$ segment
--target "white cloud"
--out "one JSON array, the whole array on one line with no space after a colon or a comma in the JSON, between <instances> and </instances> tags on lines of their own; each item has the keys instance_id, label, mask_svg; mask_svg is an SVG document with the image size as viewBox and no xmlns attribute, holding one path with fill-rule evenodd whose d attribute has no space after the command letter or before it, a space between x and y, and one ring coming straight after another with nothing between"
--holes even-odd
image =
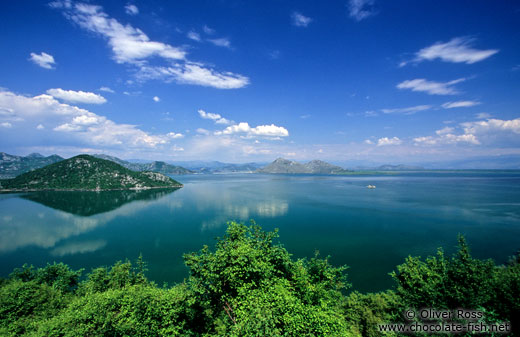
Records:
<instances>
[{"instance_id":1,"label":"white cloud","mask_svg":"<svg viewBox=\"0 0 520 337\"><path fill-rule=\"evenodd\" d=\"M492 117L492 115L488 113L484 112L483 112L476 114L475 118L476 117L478 119L487 119L491 117Z\"/></svg>"},{"instance_id":2,"label":"white cloud","mask_svg":"<svg viewBox=\"0 0 520 337\"><path fill-rule=\"evenodd\" d=\"M420 62L426 60L430 61L438 58L439 59L446 62L472 64L483 60L499 52L497 49L479 50L471 47L475 39L466 37L457 37L447 42L438 42L428 47L421 49L416 53L416 57L412 62ZM405 61L403 65L407 63Z\"/></svg>"},{"instance_id":3,"label":"white cloud","mask_svg":"<svg viewBox=\"0 0 520 337\"><path fill-rule=\"evenodd\" d=\"M187 37L192 40L199 42L201 41L201 39L200 34L197 33L193 31L191 31L187 33Z\"/></svg>"},{"instance_id":4,"label":"white cloud","mask_svg":"<svg viewBox=\"0 0 520 337\"><path fill-rule=\"evenodd\" d=\"M293 12L291 15L292 22L294 26L301 27L307 27L313 20L309 17L304 16L304 15L298 12Z\"/></svg>"},{"instance_id":5,"label":"white cloud","mask_svg":"<svg viewBox=\"0 0 520 337\"><path fill-rule=\"evenodd\" d=\"M386 114L398 113L407 114L413 114L417 112L427 110L432 108L432 106L430 105L417 105L419 106L415 106L406 108L383 109L381 109L382 112Z\"/></svg>"},{"instance_id":6,"label":"white cloud","mask_svg":"<svg viewBox=\"0 0 520 337\"><path fill-rule=\"evenodd\" d=\"M254 136L275 137L285 137L289 136L288 130L283 127L280 127L273 124L269 125L261 125L254 128L251 128L247 122L242 122L238 124L232 125L221 131L215 132L215 135L228 135L240 133L246 133L250 137Z\"/></svg>"},{"instance_id":7,"label":"white cloud","mask_svg":"<svg viewBox=\"0 0 520 337\"><path fill-rule=\"evenodd\" d=\"M201 109L199 109L198 112L201 118L213 120L216 124L230 124L233 122L229 120L228 121L225 117L224 119L220 114L213 113L209 113Z\"/></svg>"},{"instance_id":8,"label":"white cloud","mask_svg":"<svg viewBox=\"0 0 520 337\"><path fill-rule=\"evenodd\" d=\"M215 30L211 28L206 25L204 25L203 28L203 30L206 34L211 35L215 33Z\"/></svg>"},{"instance_id":9,"label":"white cloud","mask_svg":"<svg viewBox=\"0 0 520 337\"><path fill-rule=\"evenodd\" d=\"M42 124L38 124L36 128L36 129L41 130L45 129L44 125Z\"/></svg>"},{"instance_id":10,"label":"white cloud","mask_svg":"<svg viewBox=\"0 0 520 337\"><path fill-rule=\"evenodd\" d=\"M436 131L437 136L438 135L442 135L449 134L454 132L454 128L452 127L443 127L445 128Z\"/></svg>"},{"instance_id":11,"label":"white cloud","mask_svg":"<svg viewBox=\"0 0 520 337\"><path fill-rule=\"evenodd\" d=\"M167 134L168 137L174 139L183 138L184 136L184 135L180 133L171 132Z\"/></svg>"},{"instance_id":12,"label":"white cloud","mask_svg":"<svg viewBox=\"0 0 520 337\"><path fill-rule=\"evenodd\" d=\"M520 135L520 118L511 120L489 119L485 121L466 122L461 124L464 128L464 132L468 134L474 134L478 136L485 136L487 137L492 136L496 136L499 134L505 134Z\"/></svg>"},{"instance_id":13,"label":"white cloud","mask_svg":"<svg viewBox=\"0 0 520 337\"><path fill-rule=\"evenodd\" d=\"M464 107L470 107L475 106L481 104L480 102L476 101L458 101L454 102L447 102L441 105L445 109Z\"/></svg>"},{"instance_id":14,"label":"white cloud","mask_svg":"<svg viewBox=\"0 0 520 337\"><path fill-rule=\"evenodd\" d=\"M245 76L228 72L219 72L204 64L189 61L186 57L186 52L183 48L160 42L151 40L143 31L128 24L124 25L103 12L102 7L81 3L72 3L68 1L57 0L51 3L51 7L61 9L66 17L84 29L98 34L106 39L112 51L114 60L121 64L131 64L137 68L136 75L140 80L153 79L161 79L167 82L175 81L179 83L207 86L222 89L231 89L244 87L249 84L249 79ZM149 61L160 62L166 62L168 66L151 65Z\"/></svg>"},{"instance_id":15,"label":"white cloud","mask_svg":"<svg viewBox=\"0 0 520 337\"><path fill-rule=\"evenodd\" d=\"M115 91L108 87L102 86L104 87L100 87L99 90L102 91L111 93L115 93Z\"/></svg>"},{"instance_id":16,"label":"white cloud","mask_svg":"<svg viewBox=\"0 0 520 337\"><path fill-rule=\"evenodd\" d=\"M5 90L0 90L0 106L8 108L13 112L11 116L0 116L0 122L6 118L16 117L18 121L15 127L20 130L18 142L23 144L30 137L37 144L41 143L40 133L45 134L47 138L52 138L56 144L72 144L76 146L102 146L107 148L142 149L155 148L163 144L167 144L172 139L171 135L156 135L150 134L138 128L134 125L124 124L119 124L87 110L69 104L61 103L49 95L42 95L31 97L21 96ZM35 130L34 125L48 125L48 130L37 127L40 131L36 134L31 134L31 130Z\"/></svg>"},{"instance_id":17,"label":"white cloud","mask_svg":"<svg viewBox=\"0 0 520 337\"><path fill-rule=\"evenodd\" d=\"M160 98L158 96L154 96L153 99L153 101L158 102L160 101Z\"/></svg>"},{"instance_id":18,"label":"white cloud","mask_svg":"<svg viewBox=\"0 0 520 337\"><path fill-rule=\"evenodd\" d=\"M406 80L398 84L396 88L403 89L411 89L412 91L423 92L432 95L454 95L459 93L451 86L466 80L464 77L459 79L447 82L441 82L429 81L425 79Z\"/></svg>"},{"instance_id":19,"label":"white cloud","mask_svg":"<svg viewBox=\"0 0 520 337\"><path fill-rule=\"evenodd\" d=\"M232 89L241 88L249 84L249 79L244 76L228 72L219 73L198 63L186 63L168 67L151 67L145 66L141 68L137 75L139 79L164 79L167 81L175 80L179 83L199 85L221 89Z\"/></svg>"},{"instance_id":20,"label":"white cloud","mask_svg":"<svg viewBox=\"0 0 520 337\"><path fill-rule=\"evenodd\" d=\"M447 127L436 131L436 137L430 136L422 137L418 137L413 140L416 145L436 145L464 143L474 145L488 146L497 145L504 147L517 147L520 143L520 118L511 120L489 119L485 121L477 121L461 123L463 133L455 134L455 128L451 127Z\"/></svg>"},{"instance_id":21,"label":"white cloud","mask_svg":"<svg viewBox=\"0 0 520 337\"><path fill-rule=\"evenodd\" d=\"M137 15L139 12L139 10L135 5L131 4L127 4L125 7L125 12L129 15Z\"/></svg>"},{"instance_id":22,"label":"white cloud","mask_svg":"<svg viewBox=\"0 0 520 337\"><path fill-rule=\"evenodd\" d=\"M231 44L229 39L227 38L218 38L216 39L208 39L208 41L216 46L222 47L231 48Z\"/></svg>"},{"instance_id":23,"label":"white cloud","mask_svg":"<svg viewBox=\"0 0 520 337\"><path fill-rule=\"evenodd\" d=\"M395 145L399 145L402 143L402 139L401 141L398 137L387 138L389 137L385 137L378 139L377 146L382 146Z\"/></svg>"},{"instance_id":24,"label":"white cloud","mask_svg":"<svg viewBox=\"0 0 520 337\"><path fill-rule=\"evenodd\" d=\"M350 0L348 6L349 12L349 16L353 18L358 22L375 14L374 5L374 0Z\"/></svg>"},{"instance_id":25,"label":"white cloud","mask_svg":"<svg viewBox=\"0 0 520 337\"><path fill-rule=\"evenodd\" d=\"M53 65L55 64L55 61L53 56L44 52L43 51L40 55L33 53L30 54L30 58L29 60L43 68L48 69L53 69Z\"/></svg>"},{"instance_id":26,"label":"white cloud","mask_svg":"<svg viewBox=\"0 0 520 337\"><path fill-rule=\"evenodd\" d=\"M0 122L0 127L7 128L11 128L12 126L12 124L8 122L2 122L1 124Z\"/></svg>"},{"instance_id":27,"label":"white cloud","mask_svg":"<svg viewBox=\"0 0 520 337\"><path fill-rule=\"evenodd\" d=\"M210 133L210 131L202 128L198 128L197 127L196 132L203 135L209 135Z\"/></svg>"},{"instance_id":28,"label":"white cloud","mask_svg":"<svg viewBox=\"0 0 520 337\"><path fill-rule=\"evenodd\" d=\"M366 139L364 142L365 144L372 145L374 144L373 141L369 140L371 139Z\"/></svg>"},{"instance_id":29,"label":"white cloud","mask_svg":"<svg viewBox=\"0 0 520 337\"><path fill-rule=\"evenodd\" d=\"M52 89L47 90L47 94L48 94L56 98L58 98L68 102L77 103L97 104L101 104L106 103L106 99L102 96L91 92L78 91L68 90L64 90L60 88Z\"/></svg>"}]
</instances>

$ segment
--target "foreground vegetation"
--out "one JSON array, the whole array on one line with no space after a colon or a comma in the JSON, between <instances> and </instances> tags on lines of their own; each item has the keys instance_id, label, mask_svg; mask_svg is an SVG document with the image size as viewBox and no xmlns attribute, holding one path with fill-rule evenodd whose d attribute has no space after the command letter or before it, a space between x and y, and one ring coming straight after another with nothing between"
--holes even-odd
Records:
<instances>
[{"instance_id":1,"label":"foreground vegetation","mask_svg":"<svg viewBox=\"0 0 520 337\"><path fill-rule=\"evenodd\" d=\"M396 283L396 289L378 293L363 294L347 291L349 287L345 273L346 267L337 267L330 265L327 258L293 259L286 249L274 243L276 232L265 232L254 224L248 226L231 222L224 237L218 240L215 252L205 246L200 251L183 256L191 274L186 281L170 288L157 286L145 278L146 266L141 257L135 263L119 262L109 268L102 267L93 270L82 279L82 271L75 271L63 264L54 264L38 269L28 265L16 270L6 279L0 281L0 336L274 336L379 336L377 322L404 322L402 311L409 308L465 308L485 311L487 321L502 321L519 322L520 302L520 260L514 257L507 266L496 266L491 260L483 261L471 257L464 239L460 237L458 253L451 258L445 257L441 249L436 256L424 260L411 256L391 274Z\"/></svg>"}]
</instances>

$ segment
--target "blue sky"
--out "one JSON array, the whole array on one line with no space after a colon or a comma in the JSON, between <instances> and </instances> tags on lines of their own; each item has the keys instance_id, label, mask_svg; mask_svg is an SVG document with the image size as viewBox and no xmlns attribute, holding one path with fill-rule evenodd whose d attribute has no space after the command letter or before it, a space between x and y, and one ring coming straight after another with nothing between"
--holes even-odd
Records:
<instances>
[{"instance_id":1,"label":"blue sky","mask_svg":"<svg viewBox=\"0 0 520 337\"><path fill-rule=\"evenodd\" d=\"M187 160L216 160L232 162L268 161L281 157L298 160L320 159L337 162L422 163L474 157L520 154L520 3L512 1L392 1L371 0L317 1L86 1L54 1L3 1L0 5L0 103L0 151L21 155L33 152L70 156L82 153L105 153L128 159L135 158L176 161Z\"/></svg>"}]
</instances>

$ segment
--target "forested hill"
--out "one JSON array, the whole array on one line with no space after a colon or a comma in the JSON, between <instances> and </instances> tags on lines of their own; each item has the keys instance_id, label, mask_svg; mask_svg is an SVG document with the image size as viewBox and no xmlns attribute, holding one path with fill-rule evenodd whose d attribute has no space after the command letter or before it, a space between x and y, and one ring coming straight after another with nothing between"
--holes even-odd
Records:
<instances>
[{"instance_id":1,"label":"forested hill","mask_svg":"<svg viewBox=\"0 0 520 337\"><path fill-rule=\"evenodd\" d=\"M171 188L182 187L182 184L171 178L159 173L151 172L135 172L111 161L101 159L88 155L79 155L20 175L12 179L0 180L0 190L9 191L55 190L112 190L131 189L164 188L170 187Z\"/></svg>"}]
</instances>

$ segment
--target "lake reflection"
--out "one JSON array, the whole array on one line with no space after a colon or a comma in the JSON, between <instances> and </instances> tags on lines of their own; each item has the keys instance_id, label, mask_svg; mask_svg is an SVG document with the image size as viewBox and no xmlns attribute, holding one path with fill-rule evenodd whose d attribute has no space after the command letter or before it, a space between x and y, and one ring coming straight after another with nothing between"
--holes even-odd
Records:
<instances>
[{"instance_id":1,"label":"lake reflection","mask_svg":"<svg viewBox=\"0 0 520 337\"><path fill-rule=\"evenodd\" d=\"M520 173L515 173L388 176L356 177L269 175L195 175L178 177L185 187L177 190L159 190L107 192L53 192L22 194L0 194L0 273L4 276L25 262L40 266L53 261L61 261L76 269L111 265L117 260L136 259L141 252L149 265L148 277L158 283L182 281L189 274L182 260L182 254L200 250L204 244L213 246L215 237L223 235L228 220L246 221L253 219L267 230L280 229L280 242L296 257L311 257L317 249L324 256L331 255L330 261L336 265L349 264L348 278L359 291L383 290L393 284L388 274L409 255L430 255L442 246L449 255L454 251L458 232L465 234L475 256L481 258L493 258L501 264L520 247ZM366 189L367 184L376 184L376 189Z\"/></svg>"}]
</instances>

